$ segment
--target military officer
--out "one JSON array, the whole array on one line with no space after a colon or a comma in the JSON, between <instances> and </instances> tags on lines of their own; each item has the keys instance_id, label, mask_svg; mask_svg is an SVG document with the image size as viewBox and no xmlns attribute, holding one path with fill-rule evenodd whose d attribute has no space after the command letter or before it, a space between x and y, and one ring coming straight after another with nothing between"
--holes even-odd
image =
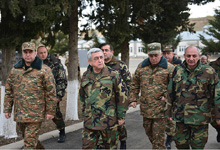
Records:
<instances>
[{"instance_id":1,"label":"military officer","mask_svg":"<svg viewBox=\"0 0 220 150\"><path fill-rule=\"evenodd\" d=\"M175 66L177 66L177 65L182 63L182 60L179 59L174 56L174 50L172 45L167 45L163 47L163 55L167 60L167 61Z\"/></svg>"},{"instance_id":2,"label":"military officer","mask_svg":"<svg viewBox=\"0 0 220 150\"><path fill-rule=\"evenodd\" d=\"M44 45L40 45L37 49L37 55L42 59L44 64L50 67L54 76L55 81L56 85L57 101L56 115L54 116L53 121L56 125L56 126L59 131L59 136L57 141L58 143L62 143L65 142L66 135L65 134L65 123L62 114L60 110L60 103L65 94L65 90L67 86L67 80L65 71L63 66L61 62L53 55L49 53L47 49Z\"/></svg>"},{"instance_id":3,"label":"military officer","mask_svg":"<svg viewBox=\"0 0 220 150\"><path fill-rule=\"evenodd\" d=\"M36 56L36 51L35 44L31 42L26 42L22 44L22 53L23 59L17 62L12 69L8 78L6 82L5 90L4 111L6 118L10 118L12 110L14 104L14 119L17 123L17 127L21 130L24 140L24 149L40 149L44 148L38 139L40 131L41 125L45 118L48 120L53 118L55 114L56 102L56 96L55 83L53 75L51 70L48 66L44 65L41 59Z\"/></svg>"},{"instance_id":4,"label":"military officer","mask_svg":"<svg viewBox=\"0 0 220 150\"><path fill-rule=\"evenodd\" d=\"M146 133L149 139L152 144L153 149L166 149L164 142L165 142L165 129L166 119L164 114L165 106L165 98L169 81L171 77L174 66L168 62L164 56L162 56L161 47L161 43L152 43L148 45L148 54L149 58L147 58L142 62L138 66L135 72L133 79L131 83L130 94L130 98L132 102L130 106L136 107L136 103L138 96L139 96L140 102L141 115L143 115L143 124ZM141 93L140 97L138 93Z\"/></svg>"},{"instance_id":5,"label":"military officer","mask_svg":"<svg viewBox=\"0 0 220 150\"><path fill-rule=\"evenodd\" d=\"M214 68L217 74L219 79L220 79L220 56L218 59L212 62L211 61L209 65ZM213 113L212 117L213 115L213 121L211 123L212 126L216 129L217 133L217 138L216 136L217 142L219 142L220 144L220 125L217 124L216 121L214 113Z\"/></svg>"},{"instance_id":6,"label":"military officer","mask_svg":"<svg viewBox=\"0 0 220 150\"><path fill-rule=\"evenodd\" d=\"M208 61L207 56L203 55L202 55L200 58L201 62L204 64L208 64L207 59Z\"/></svg>"},{"instance_id":7,"label":"military officer","mask_svg":"<svg viewBox=\"0 0 220 150\"><path fill-rule=\"evenodd\" d=\"M171 121L172 120L176 121L176 134L174 138L176 145L177 149L190 149L190 147L193 149L204 149L206 143L208 138L208 125L211 121L211 110L214 105L214 107L216 120L217 124L220 124L220 86L219 82L218 77L214 69L208 65L202 64L200 61L200 53L197 47L189 46L185 51L184 57L185 61L181 64L176 67L174 71L168 87L168 96L166 116L167 115Z\"/></svg>"},{"instance_id":8,"label":"military officer","mask_svg":"<svg viewBox=\"0 0 220 150\"><path fill-rule=\"evenodd\" d=\"M126 85L118 72L109 67L105 66L104 61L104 55L101 49L97 48L93 48L88 51L88 61L91 67L84 73L82 78L80 92L80 100L82 103L82 110L84 118L83 141L82 149L96 149L98 140L101 135L104 145L104 149L116 149L118 141L118 131L117 129L118 125L122 125L124 123L126 111L128 107L129 102L127 98L128 92Z\"/></svg>"},{"instance_id":9,"label":"military officer","mask_svg":"<svg viewBox=\"0 0 220 150\"><path fill-rule=\"evenodd\" d=\"M173 52L174 50L172 45L165 45L163 48L163 55L167 60L167 61L175 66L177 66L177 65L182 63L182 60L179 59L174 56L174 52ZM173 137L175 134L175 126L176 126L174 121L167 119L167 124L166 133L167 135L165 145L167 149L171 149L171 143L173 139Z\"/></svg>"},{"instance_id":10,"label":"military officer","mask_svg":"<svg viewBox=\"0 0 220 150\"><path fill-rule=\"evenodd\" d=\"M118 71L120 74L122 78L126 84L128 90L128 92L130 88L131 76L131 75L126 64L123 61L117 60L113 54L114 52L112 45L105 43L100 45L100 49L103 51L104 55L104 59L105 65L110 67ZM119 135L120 145L120 149L126 149L126 146L127 132L124 124L120 126L118 126Z\"/></svg>"}]
</instances>

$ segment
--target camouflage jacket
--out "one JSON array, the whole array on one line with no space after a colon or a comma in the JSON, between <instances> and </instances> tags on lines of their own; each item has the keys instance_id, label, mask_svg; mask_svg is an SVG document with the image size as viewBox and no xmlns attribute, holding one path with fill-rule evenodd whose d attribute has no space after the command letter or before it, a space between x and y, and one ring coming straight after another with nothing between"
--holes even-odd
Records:
<instances>
[{"instance_id":1,"label":"camouflage jacket","mask_svg":"<svg viewBox=\"0 0 220 150\"><path fill-rule=\"evenodd\" d=\"M192 71L186 67L186 61L176 67L173 73L173 77L170 81L168 88L168 95L167 108L166 115L169 117L173 117L173 120L177 122L182 122L186 124L198 125L207 124L211 122L211 110L214 105L215 109L215 114L218 120L220 117L220 85L218 79L218 77L213 68L208 65L205 65L199 62L198 66Z\"/></svg>"},{"instance_id":2,"label":"camouflage jacket","mask_svg":"<svg viewBox=\"0 0 220 150\"><path fill-rule=\"evenodd\" d=\"M182 60L179 59L173 56L172 64L175 66L177 66L177 65L182 63Z\"/></svg>"},{"instance_id":3,"label":"camouflage jacket","mask_svg":"<svg viewBox=\"0 0 220 150\"><path fill-rule=\"evenodd\" d=\"M56 99L55 82L51 70L48 66L44 65L40 58L36 57L34 61L31 65L32 66L25 71L25 63L23 59L16 63L14 67L11 71L9 76L6 82L5 91L4 109L4 113L11 113L14 104L14 120L18 122L41 122L45 119L45 114L55 115L56 107Z\"/></svg>"},{"instance_id":4,"label":"camouflage jacket","mask_svg":"<svg viewBox=\"0 0 220 150\"><path fill-rule=\"evenodd\" d=\"M44 60L43 63L50 67L52 69L52 73L53 73L56 85L56 89L57 97L61 99L62 99L62 98L65 94L65 90L67 86L67 79L65 71L63 66L61 62L54 56L50 54L49 53L47 59Z\"/></svg>"},{"instance_id":5,"label":"camouflage jacket","mask_svg":"<svg viewBox=\"0 0 220 150\"><path fill-rule=\"evenodd\" d=\"M153 69L152 68L149 58L145 59L144 61L139 64L136 70L131 84L130 97L130 101L137 101L138 96L140 91L141 92L141 96L139 97L141 105L140 106L141 110L141 114L145 117L150 118L163 118L164 116L165 105L165 101L160 99L162 96L166 97L167 88L168 84L173 72L174 66L168 62L164 56L162 56L160 61L158 65Z\"/></svg>"},{"instance_id":6,"label":"camouflage jacket","mask_svg":"<svg viewBox=\"0 0 220 150\"><path fill-rule=\"evenodd\" d=\"M220 56L218 59L214 61L209 63L210 66L214 68L220 80Z\"/></svg>"},{"instance_id":7,"label":"camouflage jacket","mask_svg":"<svg viewBox=\"0 0 220 150\"><path fill-rule=\"evenodd\" d=\"M104 64L118 71L120 74L122 78L126 84L129 92L130 89L131 77L131 75L127 66L123 61L117 60L116 60L115 56L113 56L111 61L107 63Z\"/></svg>"},{"instance_id":8,"label":"camouflage jacket","mask_svg":"<svg viewBox=\"0 0 220 150\"><path fill-rule=\"evenodd\" d=\"M92 68L88 69L83 75L81 83L80 94L80 99L82 103L82 110L84 118L84 127L95 130L99 130L108 129L117 126L117 120L125 119L126 110L127 110L129 102L128 99L128 91L124 82L120 76L118 72L109 67L105 66L100 74L95 78Z\"/></svg>"}]
</instances>

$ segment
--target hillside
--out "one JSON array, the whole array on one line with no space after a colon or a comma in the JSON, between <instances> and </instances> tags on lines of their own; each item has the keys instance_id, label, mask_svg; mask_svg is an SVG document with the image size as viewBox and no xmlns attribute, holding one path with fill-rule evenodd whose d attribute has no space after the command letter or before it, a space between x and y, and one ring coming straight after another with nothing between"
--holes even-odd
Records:
<instances>
[{"instance_id":1,"label":"hillside","mask_svg":"<svg viewBox=\"0 0 220 150\"><path fill-rule=\"evenodd\" d=\"M208 19L209 20L211 20L215 18L212 16L206 16L208 17L194 18L190 18L190 22L192 23L196 23L194 29L196 31L202 31L202 29L205 25L209 25Z\"/></svg>"}]
</instances>

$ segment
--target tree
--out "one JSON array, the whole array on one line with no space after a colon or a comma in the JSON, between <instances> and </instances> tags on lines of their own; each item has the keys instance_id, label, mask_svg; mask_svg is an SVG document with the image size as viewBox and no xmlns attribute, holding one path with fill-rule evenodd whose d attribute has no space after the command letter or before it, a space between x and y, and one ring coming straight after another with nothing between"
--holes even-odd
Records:
<instances>
[{"instance_id":1,"label":"tree","mask_svg":"<svg viewBox=\"0 0 220 150\"><path fill-rule=\"evenodd\" d=\"M52 1L36 0L32 0L28 1L24 0L15 0L11 1L5 0L1 0L0 6L1 16L0 29L1 27L0 34L0 47L3 51L2 50L3 57L2 77L3 75L2 81L2 85L4 85L8 74L14 62L15 54L16 49L20 50L21 44L26 41L37 38L41 33L43 31L51 27L52 20L55 16L55 12L60 10L60 6L56 3ZM48 19L47 16L51 16Z\"/></svg>"},{"instance_id":2,"label":"tree","mask_svg":"<svg viewBox=\"0 0 220 150\"><path fill-rule=\"evenodd\" d=\"M208 52L212 53L216 52L220 52L220 41L219 43L220 39L220 9L215 9L215 11L214 20L209 20L209 24L212 25L208 28L208 32L205 32L209 35L212 36L218 40L218 42L216 42L212 39L209 40L205 39L205 37L201 35L200 34L200 39L205 46L202 50L203 53Z\"/></svg>"},{"instance_id":3,"label":"tree","mask_svg":"<svg viewBox=\"0 0 220 150\"><path fill-rule=\"evenodd\" d=\"M195 25L190 23L188 18L190 14L188 12L189 8L188 7L188 0L179 1L173 0L169 0L167 1L162 1L160 2L158 7L162 8L161 12L148 19L143 18L143 20L139 25L139 30L141 30L137 32L138 36L146 43L157 42L161 43L161 45L169 44L181 31L187 31L193 32L193 26Z\"/></svg>"},{"instance_id":4,"label":"tree","mask_svg":"<svg viewBox=\"0 0 220 150\"><path fill-rule=\"evenodd\" d=\"M50 53L56 53L62 55L63 55L67 52L65 51L68 51L69 37L69 36L64 34L62 31L57 31L59 32L55 33L55 41L56 39L54 46L51 48Z\"/></svg>"},{"instance_id":5,"label":"tree","mask_svg":"<svg viewBox=\"0 0 220 150\"><path fill-rule=\"evenodd\" d=\"M91 14L88 14L89 20L88 24L85 25L85 29L91 28L90 24L94 23L99 31L103 34L107 41L113 45L116 56L120 51L122 55L122 59L128 66L129 56L129 41L133 39L139 38L143 39L147 43L154 41L158 41L162 42L162 44L170 42L180 31L186 30L193 31L193 24L190 24L188 17L189 17L188 9L187 4L207 4L205 3L215 1L213 0L185 0L181 1L169 0L165 1L159 0L134 0L120 0L122 1L112 0L108 1L96 0L96 6Z\"/></svg>"},{"instance_id":6,"label":"tree","mask_svg":"<svg viewBox=\"0 0 220 150\"><path fill-rule=\"evenodd\" d=\"M114 54L118 55L117 54L121 52L122 59L129 67L129 41L136 38L134 32L136 32L138 17L141 14L143 14L145 18L149 18L154 14L158 13L161 9L157 7L157 3L161 1L162 0L147 0L149 1L141 0L134 0L136 1L128 0L122 0L120 1L116 0L104 1L100 0L96 0L96 7L91 14L88 14L87 17L89 18L89 22L85 25L85 29L87 29L88 31L89 24L94 23L96 27L96 29L102 33L106 39L106 41L113 45L114 49Z\"/></svg>"}]
</instances>

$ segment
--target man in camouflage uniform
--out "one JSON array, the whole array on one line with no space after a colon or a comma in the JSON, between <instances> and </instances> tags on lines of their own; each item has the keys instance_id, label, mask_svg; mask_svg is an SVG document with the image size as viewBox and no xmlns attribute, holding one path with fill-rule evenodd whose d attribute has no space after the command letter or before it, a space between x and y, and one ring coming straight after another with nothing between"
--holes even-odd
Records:
<instances>
[{"instance_id":1,"label":"man in camouflage uniform","mask_svg":"<svg viewBox=\"0 0 220 150\"><path fill-rule=\"evenodd\" d=\"M210 66L214 68L217 74L219 79L220 79L220 56L218 59L212 62L210 62ZM217 138L216 136L217 142L219 142L220 144L220 124L219 126L216 122L214 112L212 116L213 117L213 121L211 123L212 126L216 129L217 133Z\"/></svg>"},{"instance_id":2,"label":"man in camouflage uniform","mask_svg":"<svg viewBox=\"0 0 220 150\"><path fill-rule=\"evenodd\" d=\"M175 66L177 66L177 65L182 63L182 60L179 59L174 56L174 51L173 53L174 50L172 46L173 45L167 45L163 47L163 55L167 60L167 61Z\"/></svg>"},{"instance_id":3,"label":"man in camouflage uniform","mask_svg":"<svg viewBox=\"0 0 220 150\"><path fill-rule=\"evenodd\" d=\"M14 119L17 123L17 127L21 130L24 141L24 149L40 149L45 148L38 139L40 131L41 125L45 118L45 116L47 120L53 118L55 114L56 102L56 96L55 83L53 75L50 68L43 64L42 60L36 57L36 53L35 44L30 42L26 42L22 44L22 53L23 59L16 63L11 71L9 76L6 82L5 91L4 110L5 116L7 119L11 117L12 108L14 104Z\"/></svg>"},{"instance_id":4,"label":"man in camouflage uniform","mask_svg":"<svg viewBox=\"0 0 220 150\"><path fill-rule=\"evenodd\" d=\"M122 78L126 84L128 90L128 92L130 88L131 76L127 66L123 61L117 60L113 54L114 53L112 45L104 43L106 44L100 44L100 49L103 51L104 55L104 57L105 65L110 67L118 71L120 74ZM120 126L118 126L119 138L121 144L120 145L120 149L126 149L127 132L124 124Z\"/></svg>"},{"instance_id":5,"label":"man in camouflage uniform","mask_svg":"<svg viewBox=\"0 0 220 150\"><path fill-rule=\"evenodd\" d=\"M174 52L173 52L174 50L172 45L167 45L163 47L163 55L167 60L167 61L175 66L177 66L177 65L182 63L182 60L179 59L174 56ZM173 139L173 137L175 134L175 126L176 126L174 121L167 119L167 124L166 133L167 135L165 145L167 149L171 149L171 143Z\"/></svg>"},{"instance_id":6,"label":"man in camouflage uniform","mask_svg":"<svg viewBox=\"0 0 220 150\"><path fill-rule=\"evenodd\" d=\"M83 138L83 142L82 149L97 149L97 143L100 136L101 136L105 147L105 149L116 149L118 142L118 132L117 128L124 123L125 116L129 103L127 98L128 92L127 88L124 82L119 73L111 68L104 65L104 55L101 49L97 48L89 49L88 56L88 61L91 67L84 73L82 78L80 92L80 100L82 103L82 109L84 120L84 127L82 136Z\"/></svg>"},{"instance_id":7,"label":"man in camouflage uniform","mask_svg":"<svg viewBox=\"0 0 220 150\"><path fill-rule=\"evenodd\" d=\"M205 55L207 58L207 63L205 63L209 65L210 61L209 58L210 60L210 53L208 52L206 52Z\"/></svg>"},{"instance_id":8,"label":"man in camouflage uniform","mask_svg":"<svg viewBox=\"0 0 220 150\"><path fill-rule=\"evenodd\" d=\"M204 149L206 143L208 138L208 125L211 121L211 113L212 107L214 107L216 119L216 123L220 124L220 86L219 82L218 77L214 69L208 65L202 64L200 61L200 54L198 49L193 46L189 46L186 50L184 55L185 61L181 64L176 67L174 71L168 87L168 94L167 109L166 114L170 120L173 119L176 123L176 134L174 138L176 145L177 149L190 149L190 147L193 149Z\"/></svg>"},{"instance_id":9,"label":"man in camouflage uniform","mask_svg":"<svg viewBox=\"0 0 220 150\"><path fill-rule=\"evenodd\" d=\"M203 55L200 57L201 62L204 64L208 64L207 60L207 56Z\"/></svg>"},{"instance_id":10,"label":"man in camouflage uniform","mask_svg":"<svg viewBox=\"0 0 220 150\"><path fill-rule=\"evenodd\" d=\"M45 46L42 45L38 47L37 51L37 55L42 59L44 64L50 67L54 76L55 81L56 85L57 101L56 115L54 116L53 121L56 125L57 129L61 132L59 132L59 136L57 142L61 143L65 142L65 137L66 139L65 132L65 123L62 114L60 110L60 106L59 105L63 98L65 94L65 90L67 86L67 80L65 71L63 66L61 62L51 54L50 54Z\"/></svg>"},{"instance_id":11,"label":"man in camouflage uniform","mask_svg":"<svg viewBox=\"0 0 220 150\"><path fill-rule=\"evenodd\" d=\"M136 107L136 103L138 96L139 96L140 102L141 115L143 115L143 125L145 129L146 134L149 138L149 139L152 144L152 149L166 149L164 142L165 142L165 129L166 119L164 114L165 106L165 98L169 81L171 77L174 66L168 62L164 56L162 56L161 47L160 43L152 43L148 45L148 55L149 57L139 64L136 70L131 84L130 95L130 100L133 101L130 106ZM141 92L140 97L139 92Z\"/></svg>"}]
</instances>

